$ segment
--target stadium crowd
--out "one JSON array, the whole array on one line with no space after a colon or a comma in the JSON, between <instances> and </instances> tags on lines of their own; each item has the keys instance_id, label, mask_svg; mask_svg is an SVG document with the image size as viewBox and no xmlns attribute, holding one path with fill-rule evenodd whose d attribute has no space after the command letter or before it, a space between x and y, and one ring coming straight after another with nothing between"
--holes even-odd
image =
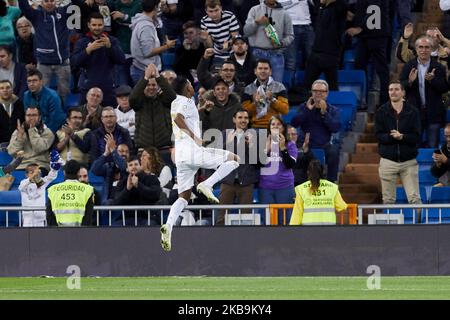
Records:
<instances>
[{"instance_id":1,"label":"stadium crowd","mask_svg":"<svg viewBox=\"0 0 450 320\"><path fill-rule=\"evenodd\" d=\"M259 203L294 203L295 188L308 180L307 167L314 157L310 149L323 149L325 156L327 181L338 182L341 125L339 108L326 101L331 90L338 90L338 71L342 66L342 55L349 46L355 47L355 69L367 70L369 87L379 78L379 101L375 123L380 146L387 145L380 154L385 168L396 162L411 161L415 167L408 174L417 176L417 147L439 148L440 129L444 127L448 102L450 41L436 28L430 28L413 43L412 0L250 0L242 1L220 0L16 0L0 0L0 140L3 151L18 159L13 163L17 170L25 170L27 176L18 189L39 196L57 175L51 165L51 152L56 150L64 161L76 160L82 167L78 176L86 176L86 170L104 178L103 187L91 200L104 205L166 205L175 202L177 186L172 133L171 103L178 97L171 83L178 77L185 77L192 83L204 134L203 143L237 152L245 150L239 166L220 184L220 204L253 204L254 190L258 190ZM404 64L398 86L404 89L408 107L417 111L417 124L405 119L415 132L415 139L407 139L397 124L405 114L393 107L389 75L393 49L397 59ZM441 175L449 170L447 146L442 146L442 152L434 155L433 175ZM375 4L381 9L378 28L371 28L367 8ZM392 115L397 123L396 133L382 131L382 122ZM392 144L408 144L407 155L394 159ZM392 185L383 189L384 203L392 203ZM208 203L194 188L190 203ZM212 174L209 170L200 170L195 181L202 182ZM29 205L34 196L23 194L23 205ZM396 179L380 174L384 186ZM411 202L417 203L417 189L411 188ZM368 97L361 97L360 110L365 111ZM299 85L297 70L304 70L304 81ZM142 226L148 222L144 213L137 218ZM127 218L134 223L134 212L126 212ZM403 179L404 184L417 183L417 179ZM216 222L223 225L224 217L221 211ZM296 110L291 120L285 117L291 110ZM151 215L156 224L162 224L157 215ZM446 126L445 137L449 142L450 129ZM113 220L121 218L120 214L113 213ZM36 225L43 224L41 215ZM325 80L318 79L323 71Z\"/></svg>"}]
</instances>

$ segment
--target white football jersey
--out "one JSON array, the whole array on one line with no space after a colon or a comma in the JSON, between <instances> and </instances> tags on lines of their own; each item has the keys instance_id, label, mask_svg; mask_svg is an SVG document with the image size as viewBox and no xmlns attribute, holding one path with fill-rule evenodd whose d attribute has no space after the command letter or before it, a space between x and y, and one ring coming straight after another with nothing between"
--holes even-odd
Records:
<instances>
[{"instance_id":1,"label":"white football jersey","mask_svg":"<svg viewBox=\"0 0 450 320\"><path fill-rule=\"evenodd\" d=\"M174 121L178 113L184 116L184 120L188 128L193 132L196 137L201 138L200 121L199 114L194 99L190 99L184 96L177 95L177 97L171 104L171 113L173 133L175 141L175 162L188 161L192 160L192 157L195 153L200 148L189 135L179 128Z\"/></svg>"}]
</instances>

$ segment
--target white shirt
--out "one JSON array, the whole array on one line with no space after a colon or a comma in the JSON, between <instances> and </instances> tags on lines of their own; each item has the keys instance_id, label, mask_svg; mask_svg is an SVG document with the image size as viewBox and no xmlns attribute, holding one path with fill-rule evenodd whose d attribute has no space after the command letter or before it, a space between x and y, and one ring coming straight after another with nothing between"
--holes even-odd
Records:
<instances>
[{"instance_id":1,"label":"white shirt","mask_svg":"<svg viewBox=\"0 0 450 320\"><path fill-rule=\"evenodd\" d=\"M450 10L450 0L440 0L439 3L439 5L442 11L445 11Z\"/></svg>"},{"instance_id":2,"label":"white shirt","mask_svg":"<svg viewBox=\"0 0 450 320\"><path fill-rule=\"evenodd\" d=\"M429 60L426 64L422 64L418 59L418 74L419 90L422 106L426 105L425 86L425 76L429 68L431 60Z\"/></svg>"},{"instance_id":3,"label":"white shirt","mask_svg":"<svg viewBox=\"0 0 450 320\"><path fill-rule=\"evenodd\" d=\"M45 207L46 203L46 198L45 194L47 186L57 177L58 171L51 169L47 176L42 178L44 184L39 187L39 189L35 183L30 182L29 178L23 179L20 183L18 189L21 193L21 199L23 207L32 207L41 206Z\"/></svg>"},{"instance_id":4,"label":"white shirt","mask_svg":"<svg viewBox=\"0 0 450 320\"><path fill-rule=\"evenodd\" d=\"M173 133L175 141L175 163L185 161L189 161L192 159L192 155L200 148L191 137L177 126L174 121L177 115L180 114L184 116L184 120L188 128L193 132L196 137L201 138L200 121L199 114L194 99L190 99L184 96L177 95L176 99L171 104L171 113Z\"/></svg>"},{"instance_id":5,"label":"white shirt","mask_svg":"<svg viewBox=\"0 0 450 320\"><path fill-rule=\"evenodd\" d=\"M277 0L283 7L286 12L288 13L291 18L293 25L310 25L311 21L309 9L307 0Z\"/></svg>"},{"instance_id":6,"label":"white shirt","mask_svg":"<svg viewBox=\"0 0 450 320\"><path fill-rule=\"evenodd\" d=\"M117 123L124 128L128 130L132 139L134 139L135 129L135 112L134 110L130 108L126 113L122 112L118 106L115 110L115 112L117 119Z\"/></svg>"}]
</instances>

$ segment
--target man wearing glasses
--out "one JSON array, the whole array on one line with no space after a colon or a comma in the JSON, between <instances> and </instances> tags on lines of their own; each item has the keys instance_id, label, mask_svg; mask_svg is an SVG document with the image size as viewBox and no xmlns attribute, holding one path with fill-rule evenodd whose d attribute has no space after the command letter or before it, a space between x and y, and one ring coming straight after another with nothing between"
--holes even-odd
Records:
<instances>
[{"instance_id":1,"label":"man wearing glasses","mask_svg":"<svg viewBox=\"0 0 450 320\"><path fill-rule=\"evenodd\" d=\"M448 183L449 176L447 172L450 170L450 123L447 123L444 130L445 144L443 144L441 148L435 150L432 157L434 162L430 170L432 175L437 178L441 178L446 172L447 174L447 185Z\"/></svg>"},{"instance_id":2,"label":"man wearing glasses","mask_svg":"<svg viewBox=\"0 0 450 320\"><path fill-rule=\"evenodd\" d=\"M447 90L446 73L445 68L431 57L433 39L427 36L421 36L416 41L415 46L417 53L417 57L410 60L404 67L400 75L400 80L406 91L406 98L407 102L419 110L420 114L422 130L420 135L422 136L425 130L427 134L427 141L423 147L435 148L439 145L439 139L440 129L445 122L446 112L446 108L442 101L442 96Z\"/></svg>"},{"instance_id":3,"label":"man wearing glasses","mask_svg":"<svg viewBox=\"0 0 450 320\"><path fill-rule=\"evenodd\" d=\"M339 162L339 153L340 145L332 142L332 134L337 133L340 129L340 116L338 108L327 103L326 101L329 90L328 83L323 80L316 80L312 86L312 96L304 103L300 105L298 112L291 121L291 125L295 128L300 128L305 135L309 133L309 148L323 149L325 153L325 158L327 166L327 180L334 182L337 181Z\"/></svg>"}]
</instances>

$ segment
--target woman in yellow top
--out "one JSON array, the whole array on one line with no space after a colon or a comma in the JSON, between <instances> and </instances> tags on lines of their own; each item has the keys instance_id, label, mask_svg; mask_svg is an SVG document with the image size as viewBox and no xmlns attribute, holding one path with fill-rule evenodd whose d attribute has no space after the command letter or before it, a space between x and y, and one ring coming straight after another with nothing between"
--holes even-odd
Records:
<instances>
[{"instance_id":1,"label":"woman in yellow top","mask_svg":"<svg viewBox=\"0 0 450 320\"><path fill-rule=\"evenodd\" d=\"M308 181L300 185L295 188L296 197L295 199L294 210L291 217L290 225L336 225L336 211L340 212L347 209L347 205L342 198L337 185L323 178L323 170L320 161L315 159L310 162L307 172L308 177Z\"/></svg>"}]
</instances>

